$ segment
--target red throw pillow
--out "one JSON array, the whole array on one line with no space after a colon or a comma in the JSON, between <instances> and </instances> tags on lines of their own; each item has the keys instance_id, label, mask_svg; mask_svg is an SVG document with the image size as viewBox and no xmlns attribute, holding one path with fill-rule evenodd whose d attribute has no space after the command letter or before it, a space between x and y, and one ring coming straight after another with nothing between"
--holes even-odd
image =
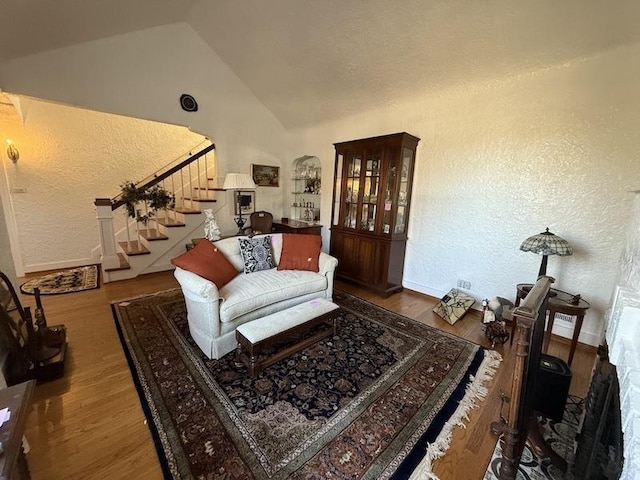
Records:
<instances>
[{"instance_id":1,"label":"red throw pillow","mask_svg":"<svg viewBox=\"0 0 640 480\"><path fill-rule=\"evenodd\" d=\"M237 270L221 252L207 239L202 239L189 251L171 260L171 264L194 273L215 283L218 288L221 288L238 274Z\"/></svg>"},{"instance_id":2,"label":"red throw pillow","mask_svg":"<svg viewBox=\"0 0 640 480\"><path fill-rule=\"evenodd\" d=\"M321 249L322 240L320 235L292 234L283 233L282 236L283 241L281 257L276 270L305 270L319 272L319 257Z\"/></svg>"}]
</instances>

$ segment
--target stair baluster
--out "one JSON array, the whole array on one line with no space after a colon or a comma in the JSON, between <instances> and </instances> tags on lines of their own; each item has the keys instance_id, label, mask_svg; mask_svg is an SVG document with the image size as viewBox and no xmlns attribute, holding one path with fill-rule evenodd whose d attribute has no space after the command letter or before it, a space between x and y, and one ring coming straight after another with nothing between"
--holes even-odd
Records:
<instances>
[{"instance_id":1,"label":"stair baluster","mask_svg":"<svg viewBox=\"0 0 640 480\"><path fill-rule=\"evenodd\" d=\"M125 227L114 233L112 211L123 206L124 202L118 196L112 199L96 199L95 203L100 233L100 246L95 248L100 252L104 282L134 277L141 273L163 270L171 268L163 254L186 239L190 239L194 230L201 227L205 217L198 214L200 210L200 200L213 202L217 199L209 197L209 191L223 190L216 187L216 167L215 156L210 163L208 156L208 152L214 152L215 146L210 144L184 160L177 160L143 180L135 184L136 188L145 191L156 185L173 195L176 203L173 209L162 207L163 213L156 212L152 217L143 230L139 226L138 206L144 208L144 215L149 219L150 207L146 201L144 207L136 204L133 231L131 233L131 222L125 210ZM209 188L209 178L214 180L214 186ZM179 229L173 227L181 227L185 232L177 233ZM190 200L188 209L186 203L186 198ZM156 240L171 240L168 242L161 242ZM118 243L118 239L127 240Z\"/></svg>"}]
</instances>

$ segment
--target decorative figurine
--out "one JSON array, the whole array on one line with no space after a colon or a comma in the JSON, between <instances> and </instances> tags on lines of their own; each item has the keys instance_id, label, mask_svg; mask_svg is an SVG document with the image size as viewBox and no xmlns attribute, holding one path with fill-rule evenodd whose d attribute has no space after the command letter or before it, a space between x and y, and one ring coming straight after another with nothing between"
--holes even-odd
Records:
<instances>
[{"instance_id":1,"label":"decorative figurine","mask_svg":"<svg viewBox=\"0 0 640 480\"><path fill-rule=\"evenodd\" d=\"M215 241L220 240L221 236L220 229L215 219L212 208L203 210L205 217L205 221L204 226L205 238L212 242Z\"/></svg>"},{"instance_id":2,"label":"decorative figurine","mask_svg":"<svg viewBox=\"0 0 640 480\"><path fill-rule=\"evenodd\" d=\"M485 330L485 334L491 343L494 349L497 342L503 344L510 338L506 328L506 320L513 321L511 315L511 311L513 304L510 300L498 297L491 300L485 299L482 302L483 311L482 318Z\"/></svg>"}]
</instances>

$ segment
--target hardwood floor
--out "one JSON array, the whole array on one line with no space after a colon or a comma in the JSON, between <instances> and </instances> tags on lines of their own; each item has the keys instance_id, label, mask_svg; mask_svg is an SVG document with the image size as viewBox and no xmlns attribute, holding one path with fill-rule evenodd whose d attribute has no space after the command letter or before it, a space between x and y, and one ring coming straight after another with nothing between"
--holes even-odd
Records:
<instances>
[{"instance_id":1,"label":"hardwood floor","mask_svg":"<svg viewBox=\"0 0 640 480\"><path fill-rule=\"evenodd\" d=\"M27 456L33 480L148 479L162 479L155 450L114 324L110 307L111 302L177 287L171 271L142 276L137 279L104 284L99 289L71 294L42 297L49 325L66 324L68 331L69 345L65 376L58 380L38 385L35 390L34 402L25 434L31 448ZM488 395L470 414L467 428L455 429L451 446L446 455L434 463L434 471L442 480L459 479L482 479L497 439L489 432L489 423L498 419L501 393L510 389L512 355L508 343L496 349L505 357L494 381L488 385ZM438 299L407 290L383 299L361 288L337 281L336 286L381 306L483 345L489 346L481 329L480 313L473 311L452 326L430 312ZM595 356L595 348L579 345L573 363L572 393L584 396ZM568 344L552 339L550 353L566 359ZM34 305L34 297L23 295L23 305Z\"/></svg>"}]
</instances>

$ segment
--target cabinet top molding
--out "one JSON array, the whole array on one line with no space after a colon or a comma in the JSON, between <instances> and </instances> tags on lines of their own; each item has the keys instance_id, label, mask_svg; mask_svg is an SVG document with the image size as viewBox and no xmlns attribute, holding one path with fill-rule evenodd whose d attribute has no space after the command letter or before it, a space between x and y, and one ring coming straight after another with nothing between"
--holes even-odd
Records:
<instances>
[{"instance_id":1,"label":"cabinet top molding","mask_svg":"<svg viewBox=\"0 0 640 480\"><path fill-rule=\"evenodd\" d=\"M399 143L403 141L406 141L417 144L421 139L405 132L398 132L400 133L389 134L385 135L359 139L340 142L332 144L337 148L340 148L348 146L351 144L365 143L374 143L379 142L388 144L393 143L396 141Z\"/></svg>"}]
</instances>

